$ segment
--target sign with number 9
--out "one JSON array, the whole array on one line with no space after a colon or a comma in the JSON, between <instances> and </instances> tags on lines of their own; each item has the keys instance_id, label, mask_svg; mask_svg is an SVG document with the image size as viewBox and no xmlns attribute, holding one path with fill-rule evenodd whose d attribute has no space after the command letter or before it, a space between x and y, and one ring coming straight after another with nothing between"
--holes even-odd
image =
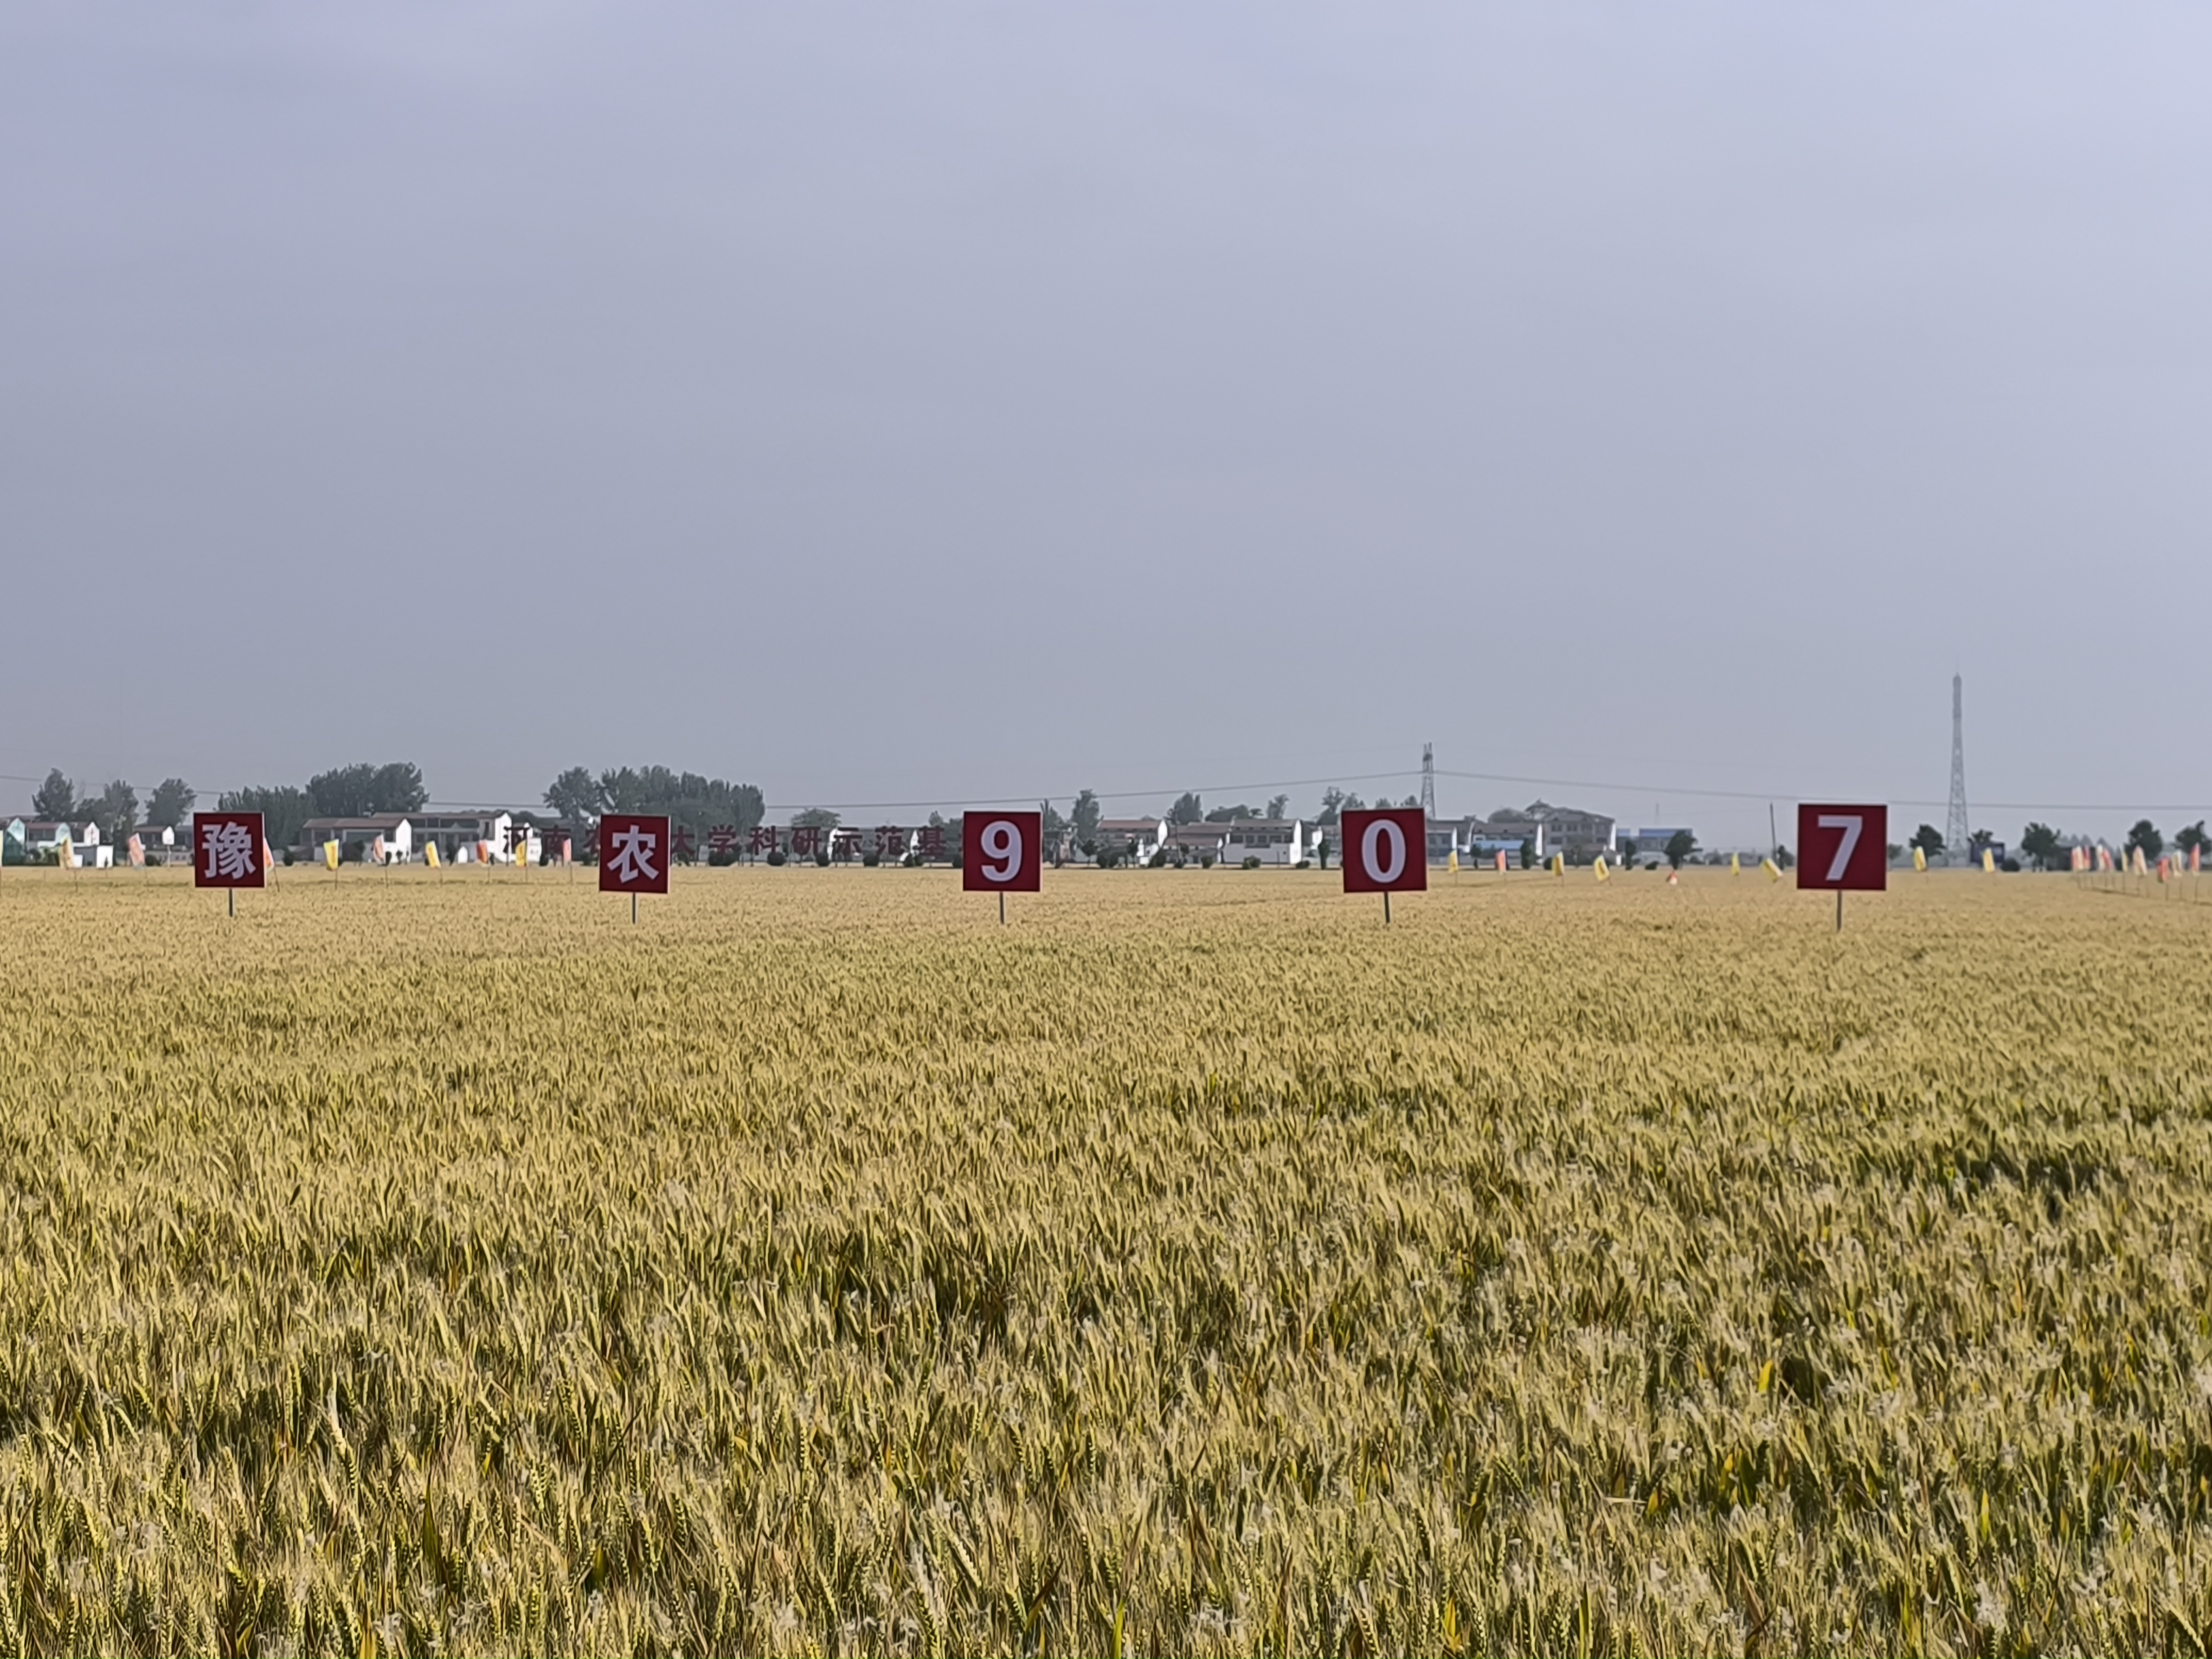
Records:
<instances>
[{"instance_id":1,"label":"sign with number 9","mask_svg":"<svg viewBox=\"0 0 2212 1659\"><path fill-rule=\"evenodd\" d=\"M1422 891L1426 890L1427 857L1425 814L1417 808L1345 811L1341 816L1343 890L1348 893Z\"/></svg>"},{"instance_id":2,"label":"sign with number 9","mask_svg":"<svg viewBox=\"0 0 2212 1659\"><path fill-rule=\"evenodd\" d=\"M963 822L963 888L968 891L1034 892L1041 890L1042 814L1038 811L967 812Z\"/></svg>"}]
</instances>

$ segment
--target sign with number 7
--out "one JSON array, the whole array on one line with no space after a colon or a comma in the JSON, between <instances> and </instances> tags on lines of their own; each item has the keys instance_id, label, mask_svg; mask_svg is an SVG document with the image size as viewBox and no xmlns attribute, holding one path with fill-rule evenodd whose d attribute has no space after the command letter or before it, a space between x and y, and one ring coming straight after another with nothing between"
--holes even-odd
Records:
<instances>
[{"instance_id":1,"label":"sign with number 7","mask_svg":"<svg viewBox=\"0 0 2212 1659\"><path fill-rule=\"evenodd\" d=\"M1802 890L1879 891L1887 890L1887 857L1886 805L1801 804L1798 810L1797 886Z\"/></svg>"}]
</instances>

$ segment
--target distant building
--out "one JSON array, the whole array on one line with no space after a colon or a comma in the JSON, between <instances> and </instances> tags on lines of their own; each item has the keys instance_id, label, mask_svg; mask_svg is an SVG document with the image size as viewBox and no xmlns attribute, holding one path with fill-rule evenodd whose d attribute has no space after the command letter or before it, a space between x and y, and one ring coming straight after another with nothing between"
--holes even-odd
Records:
<instances>
[{"instance_id":1,"label":"distant building","mask_svg":"<svg viewBox=\"0 0 2212 1659\"><path fill-rule=\"evenodd\" d=\"M1097 828L1093 844L1103 849L1109 849L1118 855L1125 854L1139 864L1148 863L1165 845L1168 827L1164 818L1101 819Z\"/></svg>"},{"instance_id":2,"label":"distant building","mask_svg":"<svg viewBox=\"0 0 2212 1659\"><path fill-rule=\"evenodd\" d=\"M507 812L484 811L438 811L309 818L301 830L301 852L311 860L320 856L323 847L331 840L339 842L341 862L367 861L370 846L381 838L387 858L404 862L422 857L428 846L437 845L441 862L457 862L465 846L473 861L480 844L489 848L493 862L508 862L515 850L513 816Z\"/></svg>"},{"instance_id":3,"label":"distant building","mask_svg":"<svg viewBox=\"0 0 2212 1659\"><path fill-rule=\"evenodd\" d=\"M34 856L57 853L64 841L69 843L78 868L111 868L114 848L102 843L98 823L88 821L74 823L61 821L20 820L23 834L18 838L27 854Z\"/></svg>"},{"instance_id":4,"label":"distant building","mask_svg":"<svg viewBox=\"0 0 2212 1659\"><path fill-rule=\"evenodd\" d=\"M148 824L140 825L136 831L140 839L146 862L149 865L164 865L171 862L187 863L191 861L191 826L188 819L183 825L172 827Z\"/></svg>"},{"instance_id":5,"label":"distant building","mask_svg":"<svg viewBox=\"0 0 2212 1659\"><path fill-rule=\"evenodd\" d=\"M1539 799L1523 809L1502 809L1485 817L1467 817L1450 828L1449 845L1442 843L1434 825L1429 841L1431 862L1442 862L1449 853L1487 860L1501 850L1516 857L1525 844L1539 861L1560 854L1579 864L1613 849L1614 820L1604 815L1571 807L1555 806Z\"/></svg>"},{"instance_id":6,"label":"distant building","mask_svg":"<svg viewBox=\"0 0 2212 1659\"><path fill-rule=\"evenodd\" d=\"M1228 833L1221 856L1228 862L1240 865L1247 858L1257 857L1264 866L1295 866L1310 856L1310 834L1304 822L1297 819L1232 819L1225 827Z\"/></svg>"},{"instance_id":7,"label":"distant building","mask_svg":"<svg viewBox=\"0 0 2212 1659\"><path fill-rule=\"evenodd\" d=\"M1630 843L1633 843L1636 857L1644 860L1660 860L1664 859L1668 843L1676 834L1695 834L1683 826L1661 826L1618 830L1615 850L1626 854Z\"/></svg>"},{"instance_id":8,"label":"distant building","mask_svg":"<svg viewBox=\"0 0 2212 1659\"><path fill-rule=\"evenodd\" d=\"M1171 861L1199 862L1210 856L1218 860L1223 856L1229 825L1222 823L1200 823L1171 825L1168 827L1166 846Z\"/></svg>"}]
</instances>

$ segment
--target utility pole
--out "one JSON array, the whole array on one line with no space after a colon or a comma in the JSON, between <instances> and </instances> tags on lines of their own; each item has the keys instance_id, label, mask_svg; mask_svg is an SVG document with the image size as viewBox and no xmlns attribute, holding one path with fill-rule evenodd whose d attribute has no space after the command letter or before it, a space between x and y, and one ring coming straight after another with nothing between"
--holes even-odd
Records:
<instances>
[{"instance_id":1,"label":"utility pole","mask_svg":"<svg viewBox=\"0 0 2212 1659\"><path fill-rule=\"evenodd\" d=\"M1433 820L1437 815L1434 783L1433 753L1432 744L1424 744L1420 804L1426 819Z\"/></svg>"},{"instance_id":2,"label":"utility pole","mask_svg":"<svg viewBox=\"0 0 2212 1659\"><path fill-rule=\"evenodd\" d=\"M1947 862L1967 857L1971 833L1966 791L1963 746L1963 714L1962 676L1954 673L1953 687L1953 732L1951 776L1947 824L1945 832Z\"/></svg>"}]
</instances>

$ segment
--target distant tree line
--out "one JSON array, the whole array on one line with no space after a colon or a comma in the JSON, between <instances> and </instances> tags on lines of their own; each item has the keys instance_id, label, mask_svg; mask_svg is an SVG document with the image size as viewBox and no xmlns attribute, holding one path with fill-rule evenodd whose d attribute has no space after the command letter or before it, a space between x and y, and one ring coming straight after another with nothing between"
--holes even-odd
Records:
<instances>
[{"instance_id":1,"label":"distant tree line","mask_svg":"<svg viewBox=\"0 0 2212 1659\"><path fill-rule=\"evenodd\" d=\"M221 793L216 801L217 810L260 811L270 845L287 848L296 843L305 823L311 817L354 817L418 811L428 799L421 770L414 763L362 763L330 769L309 779L306 786L255 786ZM167 777L143 798L127 780L112 780L97 794L80 793L76 782L57 768L51 770L32 796L32 815L41 821L97 823L104 842L118 845L135 831L185 828L198 800L198 793L183 777Z\"/></svg>"},{"instance_id":2,"label":"distant tree line","mask_svg":"<svg viewBox=\"0 0 2212 1659\"><path fill-rule=\"evenodd\" d=\"M2023 829L2017 845L2020 855L2033 863L2038 870L2052 871L2066 868L2071 847L2085 844L2081 838L2069 838L2057 829L2041 822L2031 822ZM2154 862L2166 852L2167 839L2150 818L2140 819L2131 827L2120 849L2124 855L2140 850L2147 862ZM1906 845L1919 849L1932 864L1948 851L1947 839L1930 824L1922 823ZM2203 818L2175 832L2171 844L2183 856L2212 845ZM1986 829L1972 830L1966 852L1970 860L1978 863L1985 849L1995 848L1997 837ZM2002 860L2002 868L2017 870L2020 861L2008 854Z\"/></svg>"},{"instance_id":3,"label":"distant tree line","mask_svg":"<svg viewBox=\"0 0 2212 1659\"><path fill-rule=\"evenodd\" d=\"M543 793L544 805L576 831L575 854L581 859L592 857L599 819L607 811L667 815L680 844L702 849L716 828L732 828L741 837L764 820L765 799L758 787L656 766L625 767L594 773L586 767L573 767L561 773ZM801 821L836 824L836 814L817 810L817 816L800 815Z\"/></svg>"},{"instance_id":4,"label":"distant tree line","mask_svg":"<svg viewBox=\"0 0 2212 1659\"><path fill-rule=\"evenodd\" d=\"M98 794L80 793L74 781L53 768L33 793L31 811L34 819L76 823L89 822L98 824L103 840L118 843L140 827L177 828L188 819L195 797L190 785L173 776L158 785L145 801L143 815L138 791L125 780L112 780Z\"/></svg>"},{"instance_id":5,"label":"distant tree line","mask_svg":"<svg viewBox=\"0 0 2212 1659\"><path fill-rule=\"evenodd\" d=\"M301 843L307 820L317 817L362 817L380 814L418 812L429 799L420 767L411 762L360 763L328 770L312 776L304 786L257 786L225 793L218 798L218 810L258 811L264 816L265 837L272 847L289 848Z\"/></svg>"}]
</instances>

